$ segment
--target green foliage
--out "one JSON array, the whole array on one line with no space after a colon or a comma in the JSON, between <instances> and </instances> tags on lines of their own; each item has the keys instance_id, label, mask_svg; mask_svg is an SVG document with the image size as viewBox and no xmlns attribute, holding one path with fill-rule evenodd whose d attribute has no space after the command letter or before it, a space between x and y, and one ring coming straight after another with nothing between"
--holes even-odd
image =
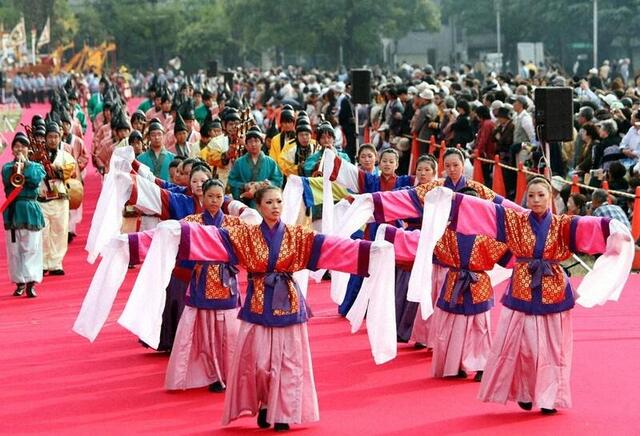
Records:
<instances>
[{"instance_id":1,"label":"green foliage","mask_svg":"<svg viewBox=\"0 0 640 436\"><path fill-rule=\"evenodd\" d=\"M526 41L530 42L539 41L544 42L546 53L552 53L554 58L566 64L573 61L574 53L569 52L568 47L573 43L591 43L593 36L593 0L541 0L534 2L526 0L501 0L502 32L502 39L506 52L513 52L518 42ZM608 56L614 56L616 47L628 47L635 35L637 17L640 13L640 0L598 0L599 14L599 49L601 60ZM470 35L495 31L496 25L496 3L500 0L476 0L472 2L464 0L444 0L442 4L442 13L445 18L454 17L456 23L464 28Z\"/></svg>"},{"instance_id":2,"label":"green foliage","mask_svg":"<svg viewBox=\"0 0 640 436\"><path fill-rule=\"evenodd\" d=\"M339 62L339 54L342 47L344 63L348 66L380 61L380 37L399 37L414 29L438 30L440 21L439 8L430 0L292 0L282 3L260 0L88 0L72 11L68 8L68 0L0 0L0 11L9 10L5 25L13 26L23 12L28 30L33 22L40 30L49 15L53 17L52 41L56 44L74 39L77 48L85 44L96 45L106 40L116 40L118 61L135 68L161 66L176 55L181 57L185 69L192 70L205 65L209 60L216 59L227 65L260 62L261 54L266 50L277 57L276 62L305 60L314 65L336 67Z\"/></svg>"}]
</instances>

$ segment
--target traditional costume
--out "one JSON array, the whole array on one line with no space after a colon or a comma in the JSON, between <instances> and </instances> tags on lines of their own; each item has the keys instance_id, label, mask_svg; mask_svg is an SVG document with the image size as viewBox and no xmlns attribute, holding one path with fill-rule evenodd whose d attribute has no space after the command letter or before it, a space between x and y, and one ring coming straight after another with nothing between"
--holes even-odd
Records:
<instances>
[{"instance_id":1,"label":"traditional costume","mask_svg":"<svg viewBox=\"0 0 640 436\"><path fill-rule=\"evenodd\" d=\"M8 271L11 281L18 285L14 295L19 296L26 290L29 296L35 296L34 283L42 282L43 262L42 239L42 230L45 225L43 214L40 205L36 200L40 184L46 175L41 164L25 160L22 172L24 180L21 191L9 206L4 210L3 215L8 266ZM2 179L7 199L16 188L11 183L11 177L14 172L16 161L5 163L2 169ZM25 134L20 133L13 139L26 145L30 143Z\"/></svg>"},{"instance_id":2,"label":"traditional costume","mask_svg":"<svg viewBox=\"0 0 640 436\"><path fill-rule=\"evenodd\" d=\"M65 151L61 142L55 150L47 149L50 162L55 174L48 175L41 184L38 198L45 220L45 225L42 236L44 253L43 262L43 269L58 274L63 273L63 259L67 251L68 244L69 201L65 181L73 176L76 171L76 163L72 155ZM50 122L47 126L47 132L54 132L60 134L60 129L57 124Z\"/></svg>"},{"instance_id":3,"label":"traditional costume","mask_svg":"<svg viewBox=\"0 0 640 436\"><path fill-rule=\"evenodd\" d=\"M190 285L185 296L185 306L180 319L166 373L165 388L169 390L196 388L206 386L213 386L216 381L218 390L225 388L236 343L240 322L237 317L240 300L236 275L237 274L236 261L227 263L213 262L196 262L192 267ZM185 217L184 221L224 228L239 224L239 218L227 216L220 211L215 215L205 212Z\"/></svg>"},{"instance_id":4,"label":"traditional costume","mask_svg":"<svg viewBox=\"0 0 640 436\"><path fill-rule=\"evenodd\" d=\"M438 241L434 251L435 260L447 268L446 276L439 292L434 313L432 346L433 350L432 371L434 377L456 376L463 372L484 370L491 346L490 317L490 310L493 306L493 292L489 276L484 272L492 269L497 261L506 267L511 256L505 245L485 236L471 236L458 234L448 228ZM420 236L420 231L408 231L385 225L379 229L379 236L394 244L396 260L402 263L412 262L415 258Z\"/></svg>"},{"instance_id":5,"label":"traditional costume","mask_svg":"<svg viewBox=\"0 0 640 436\"><path fill-rule=\"evenodd\" d=\"M633 257L633 240L627 228L617 221L604 218L555 215L548 211L540 217L529 210L522 212L456 193L451 203L451 227L463 234L483 234L505 243L516 258L511 282L502 299L503 307L495 340L483 379L479 397L483 401L505 403L510 400L519 402L525 408L538 407L551 411L557 407L571 407L570 376L572 353L572 331L570 310L576 302L588 307L618 299L628 276ZM596 254L604 252L577 290L578 300L560 264L574 253Z\"/></svg>"}]
</instances>

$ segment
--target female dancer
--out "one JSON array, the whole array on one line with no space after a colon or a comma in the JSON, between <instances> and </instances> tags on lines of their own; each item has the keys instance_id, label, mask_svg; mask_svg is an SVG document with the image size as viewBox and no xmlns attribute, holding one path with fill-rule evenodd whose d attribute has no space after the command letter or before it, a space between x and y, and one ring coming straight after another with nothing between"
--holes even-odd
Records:
<instances>
[{"instance_id":1,"label":"female dancer","mask_svg":"<svg viewBox=\"0 0 640 436\"><path fill-rule=\"evenodd\" d=\"M239 321L237 317L240 301L237 283L235 262L226 263L216 262L198 262L190 266L193 271L185 300L185 306L179 322L166 374L165 386L168 390L196 388L208 385L211 392L224 391L239 326ZM187 216L184 221L224 228L241 223L240 219L223 214L221 209L224 199L224 185L216 179L209 179L202 185L202 193L204 212Z\"/></svg>"},{"instance_id":2,"label":"female dancer","mask_svg":"<svg viewBox=\"0 0 640 436\"><path fill-rule=\"evenodd\" d=\"M451 377L466 378L469 371L475 371L475 381L481 381L491 346L490 319L490 310L493 306L493 291L489 277L485 271L491 270L497 261L505 266L511 257L505 245L485 236L470 236L458 234L448 228L438 241L434 251L435 264L449 268L439 290L440 294L433 315L432 343L433 351L432 372L434 377ZM394 244L396 248L396 259L405 262L415 260L420 235L419 231L408 232L386 226L384 230L379 230L378 236ZM460 192L467 195L476 196L476 192L468 187Z\"/></svg>"},{"instance_id":3,"label":"female dancer","mask_svg":"<svg viewBox=\"0 0 640 436\"><path fill-rule=\"evenodd\" d=\"M428 326L429 320L423 320L418 314L418 303L407 301L407 292L411 269L413 262L412 260L397 262L395 295L396 299L395 307L396 309L396 318L398 341L405 343L412 339L416 342L416 348L423 348L429 344L428 335ZM435 179L437 174L437 163L431 156L423 155L418 159L416 167L416 184L424 184L429 183ZM419 219L407 219L404 227L408 230L412 230L419 229ZM438 274L434 269L434 277ZM417 327L414 333L414 326Z\"/></svg>"},{"instance_id":4,"label":"female dancer","mask_svg":"<svg viewBox=\"0 0 640 436\"><path fill-rule=\"evenodd\" d=\"M552 189L547 179L535 177L527 185L527 204L532 210L521 212L455 193L452 203L451 226L462 234L484 234L505 243L516 258L510 285L502 299L503 306L495 339L482 382L479 400L504 403L509 400L517 401L521 408L528 410L538 406L545 415L555 413L557 407L571 407L570 380L572 345L571 309L576 301L588 307L603 303L608 299L617 299L627 279L633 257L633 240L627 228L617 221L606 218L554 215L549 211ZM579 298L575 299L573 290L560 263L575 253L603 253L592 270L583 280L578 290Z\"/></svg>"},{"instance_id":5,"label":"female dancer","mask_svg":"<svg viewBox=\"0 0 640 436\"><path fill-rule=\"evenodd\" d=\"M262 225L239 225L223 229L184 222L178 227L174 221L163 224L157 233L120 322L135 330L147 331L145 315L138 310L149 303L146 296L154 293L150 279L158 276L158 270L164 278L174 258L187 260L227 262L234 258L248 270L249 278L246 299L239 313L241 324L226 391L223 425L246 414L258 415L258 425L264 428L275 422L275 430L287 430L290 423L318 421L318 408L310 355L306 323L310 315L305 299L291 273L304 269L328 268L370 276L365 284L375 296L388 287L393 279L392 254L388 243L350 240L317 234L301 226L287 225L281 222L282 200L280 189L269 186L257 192L255 199L263 220ZM369 306L367 313L368 330L377 363L387 361L395 355L395 327L391 313L370 324L382 311L386 311L393 296L377 306ZM392 337L385 336L383 340L372 339L372 334L386 335L390 330Z\"/></svg>"}]
</instances>

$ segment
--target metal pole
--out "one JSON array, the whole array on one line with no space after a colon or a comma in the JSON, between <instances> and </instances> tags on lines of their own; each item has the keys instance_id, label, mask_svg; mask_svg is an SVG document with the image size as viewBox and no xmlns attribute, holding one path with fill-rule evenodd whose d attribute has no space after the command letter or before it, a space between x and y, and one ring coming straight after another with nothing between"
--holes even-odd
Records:
<instances>
[{"instance_id":1,"label":"metal pole","mask_svg":"<svg viewBox=\"0 0 640 436\"><path fill-rule=\"evenodd\" d=\"M596 68L598 67L598 0L593 0L593 67Z\"/></svg>"},{"instance_id":2,"label":"metal pole","mask_svg":"<svg viewBox=\"0 0 640 436\"><path fill-rule=\"evenodd\" d=\"M497 43L497 53L500 54L502 53L501 46L501 0L496 0L496 5L495 3L496 11L496 23Z\"/></svg>"},{"instance_id":3,"label":"metal pole","mask_svg":"<svg viewBox=\"0 0 640 436\"><path fill-rule=\"evenodd\" d=\"M36 31L35 27L33 27L31 33L31 40L32 44L31 45L31 54L33 65L37 64L36 63L36 47L35 49L36 41Z\"/></svg>"},{"instance_id":4,"label":"metal pole","mask_svg":"<svg viewBox=\"0 0 640 436\"><path fill-rule=\"evenodd\" d=\"M360 104L356 104L354 109L355 113L356 135L356 152L357 152L360 142L360 132L358 115L358 111Z\"/></svg>"}]
</instances>

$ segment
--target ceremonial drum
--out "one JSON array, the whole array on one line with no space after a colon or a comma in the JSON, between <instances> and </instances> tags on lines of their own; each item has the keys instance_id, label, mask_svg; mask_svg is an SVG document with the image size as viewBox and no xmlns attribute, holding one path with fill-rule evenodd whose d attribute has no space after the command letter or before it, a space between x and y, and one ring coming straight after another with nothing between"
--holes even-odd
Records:
<instances>
[{"instance_id":1,"label":"ceremonial drum","mask_svg":"<svg viewBox=\"0 0 640 436\"><path fill-rule=\"evenodd\" d=\"M78 209L82 203L84 190L82 182L76 179L70 178L65 183L67 190L69 202L69 208L72 210Z\"/></svg>"}]
</instances>

